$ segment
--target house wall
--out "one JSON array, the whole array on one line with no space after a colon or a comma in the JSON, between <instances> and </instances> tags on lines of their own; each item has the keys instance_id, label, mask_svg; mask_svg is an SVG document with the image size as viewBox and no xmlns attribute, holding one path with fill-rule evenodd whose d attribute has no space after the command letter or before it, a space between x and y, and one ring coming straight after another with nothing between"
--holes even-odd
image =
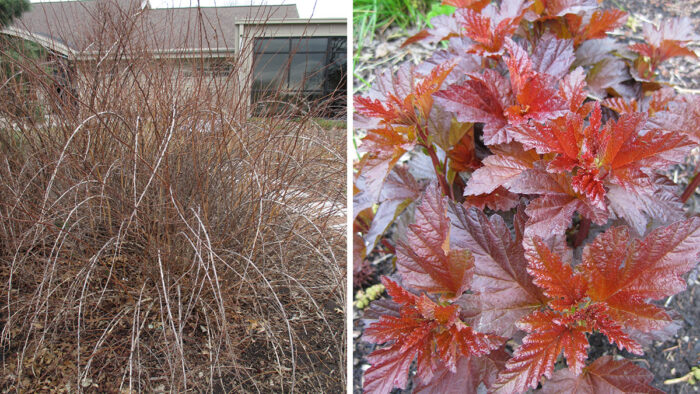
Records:
<instances>
[{"instance_id":1,"label":"house wall","mask_svg":"<svg viewBox=\"0 0 700 394\"><path fill-rule=\"evenodd\" d=\"M104 61L99 64L99 72L96 60L76 61L75 66L75 75L72 81L74 92L84 102L94 106L95 111L108 110L116 104L122 111L132 111L136 114L143 114L145 101L151 102L160 101L171 96L176 97L179 102L194 100L214 108L236 110L242 97L237 75L230 70L226 65L236 61L236 58L206 57L179 59L168 58L142 58L134 62L128 59L110 62ZM114 103L115 97L121 98Z\"/></svg>"},{"instance_id":2,"label":"house wall","mask_svg":"<svg viewBox=\"0 0 700 394\"><path fill-rule=\"evenodd\" d=\"M253 47L255 38L292 37L346 37L347 25L346 20L315 20L311 22L301 19L268 20L264 23L248 22L233 23L227 28L235 37L229 37L223 44L209 36L206 42L212 47L204 50L192 48L170 49L161 45L151 43L147 46L142 39L134 41L133 51L124 48L115 52L111 46L104 50L60 51L45 43L38 43L66 57L76 78L71 80L75 92L81 99L91 101L93 97L105 97L112 87L108 84L104 86L94 84L90 75L96 59L102 59L100 63L108 63L112 60L118 63L128 64L135 55L140 63L142 59L138 53L148 53L146 58L165 67L178 66L193 80L181 85L187 92L201 84L195 82L198 70L204 62L205 76L212 82L206 84L219 91L224 88L232 100L246 100L250 105L253 59ZM118 67L109 70L121 89L136 88L131 74ZM207 65L225 59L237 65L233 67L234 75L207 72ZM27 38L34 40L38 38L27 31ZM2 33L17 35L16 29ZM87 75L79 75L87 71ZM171 23L170 28L176 28ZM105 70L105 64L100 67Z\"/></svg>"}]
</instances>

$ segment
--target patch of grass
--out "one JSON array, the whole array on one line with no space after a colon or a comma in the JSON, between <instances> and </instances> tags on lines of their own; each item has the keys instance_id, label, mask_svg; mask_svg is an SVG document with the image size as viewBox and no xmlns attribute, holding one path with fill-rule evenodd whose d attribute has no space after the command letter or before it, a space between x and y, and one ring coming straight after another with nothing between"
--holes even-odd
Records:
<instances>
[{"instance_id":1,"label":"patch of grass","mask_svg":"<svg viewBox=\"0 0 700 394\"><path fill-rule=\"evenodd\" d=\"M340 129L345 130L347 129L347 121L343 119L335 119L320 117L314 117L310 118L304 117L295 118L289 119L290 122L307 122L316 126L325 131L338 130ZM264 122L266 118L260 117L254 117L250 119L253 122Z\"/></svg>"},{"instance_id":2,"label":"patch of grass","mask_svg":"<svg viewBox=\"0 0 700 394\"><path fill-rule=\"evenodd\" d=\"M353 21L355 36L355 44L361 47L365 40L372 40L376 31L382 31L393 25L405 29L414 26L422 27L430 25L430 19L437 15L450 13L454 11L454 7L441 5L440 0L354 0Z\"/></svg>"},{"instance_id":3,"label":"patch of grass","mask_svg":"<svg viewBox=\"0 0 700 394\"><path fill-rule=\"evenodd\" d=\"M425 24L427 21L425 16L433 3L439 3L439 1L430 0L426 1L420 0L354 0L353 23L360 38L368 38L371 40L374 36L375 31L385 29L393 24L402 28L406 28L415 24Z\"/></svg>"},{"instance_id":4,"label":"patch of grass","mask_svg":"<svg viewBox=\"0 0 700 394\"><path fill-rule=\"evenodd\" d=\"M356 67L358 56L365 44L373 40L376 33L383 31L393 25L405 29L415 26L421 28L430 25L430 20L435 16L454 12L454 7L441 5L441 0L354 0L353 19L355 54L353 61ZM356 73L355 78L369 87L367 83Z\"/></svg>"},{"instance_id":5,"label":"patch of grass","mask_svg":"<svg viewBox=\"0 0 700 394\"><path fill-rule=\"evenodd\" d=\"M312 120L317 123L319 126L325 130L342 129L344 130L347 129L347 120L338 119L316 118Z\"/></svg>"}]
</instances>

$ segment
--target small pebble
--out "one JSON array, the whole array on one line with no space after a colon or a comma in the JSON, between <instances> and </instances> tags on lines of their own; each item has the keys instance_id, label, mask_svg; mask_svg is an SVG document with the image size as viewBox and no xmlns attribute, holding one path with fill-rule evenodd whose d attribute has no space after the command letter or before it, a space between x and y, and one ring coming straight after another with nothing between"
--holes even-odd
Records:
<instances>
[{"instance_id":1,"label":"small pebble","mask_svg":"<svg viewBox=\"0 0 700 394\"><path fill-rule=\"evenodd\" d=\"M389 53L389 47L386 43L382 43L376 47L375 53L375 57L377 58L381 58L387 56Z\"/></svg>"}]
</instances>

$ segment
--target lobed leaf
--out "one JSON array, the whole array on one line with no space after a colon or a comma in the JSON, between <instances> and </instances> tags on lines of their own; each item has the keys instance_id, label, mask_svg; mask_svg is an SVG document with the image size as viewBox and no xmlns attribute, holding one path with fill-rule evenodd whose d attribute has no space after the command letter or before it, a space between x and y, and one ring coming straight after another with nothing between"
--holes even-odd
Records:
<instances>
[{"instance_id":1,"label":"lobed leaf","mask_svg":"<svg viewBox=\"0 0 700 394\"><path fill-rule=\"evenodd\" d=\"M472 251L475 261L475 271L472 289L478 292L482 310L478 327L480 331L491 332L502 337L510 337L515 331L514 323L535 309L543 305L544 298L541 292L533 283L527 272L527 262L524 257L521 238L512 239L509 231L500 216L495 215L489 220L484 213L473 208L468 210L464 207L450 202L448 212L451 222L451 241L453 245ZM516 223L520 227L523 220L522 214Z\"/></svg>"},{"instance_id":2,"label":"lobed leaf","mask_svg":"<svg viewBox=\"0 0 700 394\"><path fill-rule=\"evenodd\" d=\"M364 374L364 381L363 386L364 392L382 394L389 393L395 387L404 389L408 380L408 374L409 368L417 352L416 348L409 351L402 351L400 345L396 344L392 346L375 350L368 357L368 361L371 365Z\"/></svg>"},{"instance_id":3,"label":"lobed leaf","mask_svg":"<svg viewBox=\"0 0 700 394\"><path fill-rule=\"evenodd\" d=\"M464 206L474 207L480 210L484 210L487 207L492 210L497 211L508 211L518 205L519 201L518 195L509 191L503 187L497 187L494 191L487 194L483 194L472 196L465 196Z\"/></svg>"},{"instance_id":4,"label":"lobed leaf","mask_svg":"<svg viewBox=\"0 0 700 394\"><path fill-rule=\"evenodd\" d=\"M451 249L449 240L450 222L446 215L446 208L439 188L437 183L432 183L425 192L421 203L416 209L416 216L415 223L410 225L406 237L406 242L398 242L397 247L397 269L401 276L404 284L416 290L424 291L435 294L440 294L453 299L458 297L468 289L473 276L474 258L468 250L460 249Z\"/></svg>"},{"instance_id":5,"label":"lobed leaf","mask_svg":"<svg viewBox=\"0 0 700 394\"><path fill-rule=\"evenodd\" d=\"M369 324L362 335L366 341L387 345L371 353L368 359L372 365L365 373L364 388L366 392L389 393L393 387L405 388L409 367L413 360L417 359L417 375L420 380L427 383L439 372L438 368L443 367L452 372L456 371L458 361L463 357L476 357L483 356L502 346L502 338L477 332L460 320L460 307L455 304L437 304L424 294L419 297L409 292L390 279L383 277L382 282L395 303L401 304L398 317L391 308L388 314L380 316L378 320Z\"/></svg>"},{"instance_id":6,"label":"lobed leaf","mask_svg":"<svg viewBox=\"0 0 700 394\"><path fill-rule=\"evenodd\" d=\"M468 74L477 73L483 69L481 57L467 52L471 49L471 40L464 37L451 37L447 48L434 51L429 58L417 66L416 71L423 75L427 75L431 73L434 68L446 64L451 64L455 66L443 82L446 86L464 81Z\"/></svg>"},{"instance_id":7,"label":"lobed leaf","mask_svg":"<svg viewBox=\"0 0 700 394\"><path fill-rule=\"evenodd\" d=\"M413 126L420 124L420 120L427 119L432 108L433 101L432 94L439 90L442 84L454 66L449 64L434 67L428 75L423 76L418 74L413 66L409 63L403 63L396 74L385 72L377 77L375 86L370 90L369 96L365 97L359 96L355 97L355 109L357 113L366 117L380 119L380 126L389 127L394 125Z\"/></svg>"},{"instance_id":8,"label":"lobed leaf","mask_svg":"<svg viewBox=\"0 0 700 394\"><path fill-rule=\"evenodd\" d=\"M622 82L632 79L625 62L614 57L607 56L594 64L592 68L588 72L586 78L587 85L591 94L599 98L607 97L609 91L617 89Z\"/></svg>"},{"instance_id":9,"label":"lobed leaf","mask_svg":"<svg viewBox=\"0 0 700 394\"><path fill-rule=\"evenodd\" d=\"M642 240L631 240L628 229L624 227L615 227L598 236L593 242L584 248L582 269L589 281L589 289L588 294L593 301L605 302L609 309L608 314L620 324L646 332L662 327L671 320L662 309L648 302L649 299L658 299L678 293L685 288L685 282L680 276L696 265L700 254L700 218L696 217L654 230Z\"/></svg>"},{"instance_id":10,"label":"lobed leaf","mask_svg":"<svg viewBox=\"0 0 700 394\"><path fill-rule=\"evenodd\" d=\"M628 16L626 12L616 9L610 9L608 10L596 10L592 15L585 29L583 36L578 40L581 41L595 39L605 38L608 32L622 26L626 23Z\"/></svg>"},{"instance_id":11,"label":"lobed leaf","mask_svg":"<svg viewBox=\"0 0 700 394\"><path fill-rule=\"evenodd\" d=\"M529 388L536 388L540 379L543 375L550 378L554 369L554 365L559 355L564 352L568 362L574 371L580 370L585 359L588 342L583 330L572 328L560 322L556 313L549 311L538 311L527 316L518 323L518 327L528 332L521 346L517 348L512 357L506 364L506 370L500 374L495 386L495 393L516 393L525 391Z\"/></svg>"},{"instance_id":12,"label":"lobed leaf","mask_svg":"<svg viewBox=\"0 0 700 394\"><path fill-rule=\"evenodd\" d=\"M635 188L633 192L617 185L610 185L606 194L609 202L610 209L619 217L624 219L639 235L643 235L653 219L662 224L666 224L684 219L683 203L677 194L677 185L667 178L656 174L651 179L651 185L643 188Z\"/></svg>"},{"instance_id":13,"label":"lobed leaf","mask_svg":"<svg viewBox=\"0 0 700 394\"><path fill-rule=\"evenodd\" d=\"M499 74L495 71L488 69L480 75L470 75L469 79L460 84L452 85L438 92L434 96L439 104L447 110L453 112L459 122L484 123L484 143L489 144L496 144L508 142L509 138L505 129L507 122L504 113L505 108L510 104L511 92L508 82Z\"/></svg>"},{"instance_id":14,"label":"lobed leaf","mask_svg":"<svg viewBox=\"0 0 700 394\"><path fill-rule=\"evenodd\" d=\"M533 168L535 161L539 160L539 156L535 152L522 150L522 147L515 143L494 146L493 151L494 154L487 157L482 161L483 166L474 171L465 188L464 195L474 195L487 194L492 192L502 185L509 189L510 184L516 180L525 171Z\"/></svg>"},{"instance_id":15,"label":"lobed leaf","mask_svg":"<svg viewBox=\"0 0 700 394\"><path fill-rule=\"evenodd\" d=\"M659 105L655 106L659 110L649 121L648 127L657 127L663 130L671 131L684 134L693 140L696 144L700 144L700 96L694 95L685 95L677 98L672 101L667 100L667 110Z\"/></svg>"},{"instance_id":16,"label":"lobed leaf","mask_svg":"<svg viewBox=\"0 0 700 394\"><path fill-rule=\"evenodd\" d=\"M419 41L425 41L433 43L461 36L461 26L453 15L439 15L431 18L431 24L434 28L425 29L420 31L413 36L409 37L401 46L404 47Z\"/></svg>"},{"instance_id":17,"label":"lobed leaf","mask_svg":"<svg viewBox=\"0 0 700 394\"><path fill-rule=\"evenodd\" d=\"M578 394L593 394L606 392L619 393L659 394L664 392L655 388L650 384L653 379L653 374L647 370L626 359L616 360L611 356L602 356L585 368L584 373L577 375L568 369L562 369L555 372L550 380L545 383L542 388L543 394L567 393Z\"/></svg>"},{"instance_id":18,"label":"lobed leaf","mask_svg":"<svg viewBox=\"0 0 700 394\"><path fill-rule=\"evenodd\" d=\"M588 112L582 106L587 96L585 89L586 85L584 68L578 67L577 68L565 76L561 81L559 85L559 94L566 104L570 112L576 113L584 117Z\"/></svg>"},{"instance_id":19,"label":"lobed leaf","mask_svg":"<svg viewBox=\"0 0 700 394\"><path fill-rule=\"evenodd\" d=\"M532 194L541 194L541 196L532 200L525 211L529 217L525 231L526 235L549 234L553 235L562 233L570 225L574 212L578 212L595 223L603 225L608 219L608 211L597 206L590 200L573 190L572 185L572 178L567 174L561 174L544 171L540 163L535 163L535 168L525 172L509 185L510 190L515 193Z\"/></svg>"},{"instance_id":20,"label":"lobed leaf","mask_svg":"<svg viewBox=\"0 0 700 394\"><path fill-rule=\"evenodd\" d=\"M394 167L385 180L382 187L378 201L379 205L377 209L369 229L364 236L364 246L370 251L374 248L379 239L398 216L408 205L419 198L421 190L419 186L411 174L410 174L406 165L402 165Z\"/></svg>"},{"instance_id":21,"label":"lobed leaf","mask_svg":"<svg viewBox=\"0 0 700 394\"><path fill-rule=\"evenodd\" d=\"M529 120L540 122L560 116L565 108L565 103L558 95L558 91L554 87L552 76L535 71L531 61L524 49L507 37L505 46L510 56L506 61L510 74L511 83L515 97L515 104L506 109L509 123L517 125Z\"/></svg>"},{"instance_id":22,"label":"lobed leaf","mask_svg":"<svg viewBox=\"0 0 700 394\"><path fill-rule=\"evenodd\" d=\"M514 0L512 1L502 2L498 10L494 4L488 4L480 12L467 8L460 8L456 10L455 15L456 20L462 25L463 29L462 34L468 37L475 42L473 49L476 53L480 54L499 53L502 49L506 38L514 33L531 2L524 0Z\"/></svg>"},{"instance_id":23,"label":"lobed leaf","mask_svg":"<svg viewBox=\"0 0 700 394\"><path fill-rule=\"evenodd\" d=\"M576 306L585 298L587 287L586 279L578 273L574 273L572 266L568 263L564 263L558 255L552 252L539 236L525 241L525 255L528 262L528 272L533 278L533 282L543 290L544 294L552 299L547 303L549 307L557 311L564 311Z\"/></svg>"},{"instance_id":24,"label":"lobed leaf","mask_svg":"<svg viewBox=\"0 0 700 394\"><path fill-rule=\"evenodd\" d=\"M370 131L363 141L360 150L366 153L357 165L357 171L354 184L355 190L353 201L354 210L358 213L371 207L379 201L382 188L387 177L402 155L413 149L415 143L410 141L411 137L400 133L392 129L375 129Z\"/></svg>"},{"instance_id":25,"label":"lobed leaf","mask_svg":"<svg viewBox=\"0 0 700 394\"><path fill-rule=\"evenodd\" d=\"M491 352L487 356L475 357L462 357L457 361L455 372L445 368L439 368L435 376L429 381L424 381L420 378L416 380L413 392L417 394L439 393L452 394L458 394L464 392L477 392L479 386L483 383L486 388L491 388L496 379L498 374L504 367L509 356L503 348Z\"/></svg>"},{"instance_id":26,"label":"lobed leaf","mask_svg":"<svg viewBox=\"0 0 700 394\"><path fill-rule=\"evenodd\" d=\"M643 31L645 42L629 45L631 50L638 53L640 56L635 62L635 66L632 70L635 78L644 81L648 81L652 78L657 66L664 61L677 56L682 56L697 57L696 52L686 47L689 42L699 39L700 37L694 33L691 20L686 17L676 18L665 21L663 25L657 27L649 23L644 22Z\"/></svg>"},{"instance_id":27,"label":"lobed leaf","mask_svg":"<svg viewBox=\"0 0 700 394\"><path fill-rule=\"evenodd\" d=\"M537 72L549 75L556 78L561 78L568 74L571 66L575 60L573 40L565 40L559 39L551 34L546 34L540 38L535 46L531 56L533 69Z\"/></svg>"},{"instance_id":28,"label":"lobed leaf","mask_svg":"<svg viewBox=\"0 0 700 394\"><path fill-rule=\"evenodd\" d=\"M574 213L578 210L583 209L581 201L574 196L563 194L551 194L538 197L529 203L526 212L529 218L526 229L526 235L543 234L558 234L562 233L569 227Z\"/></svg>"},{"instance_id":29,"label":"lobed leaf","mask_svg":"<svg viewBox=\"0 0 700 394\"><path fill-rule=\"evenodd\" d=\"M609 108L620 114L630 114L638 111L638 106L637 101L633 98L628 101L623 98L619 97L613 97L611 98L607 98L602 101L601 105L605 107Z\"/></svg>"}]
</instances>

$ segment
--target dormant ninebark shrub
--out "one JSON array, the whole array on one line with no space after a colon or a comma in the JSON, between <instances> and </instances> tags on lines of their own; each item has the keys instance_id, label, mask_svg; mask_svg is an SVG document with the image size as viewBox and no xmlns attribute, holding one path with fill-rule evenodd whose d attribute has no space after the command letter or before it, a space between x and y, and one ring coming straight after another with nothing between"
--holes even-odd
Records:
<instances>
[{"instance_id":1,"label":"dormant ninebark shrub","mask_svg":"<svg viewBox=\"0 0 700 394\"><path fill-rule=\"evenodd\" d=\"M21 105L4 108L0 121L0 298L0 386L3 390L38 391L43 387L114 392L169 390L234 391L279 389L308 391L329 390L344 386L344 326L341 312L344 304L344 236L342 215L344 204L344 130L323 130L313 121L314 114L289 113L267 118L249 118L250 102L238 80L243 70L243 58L225 59L232 66L229 75L212 78L196 67L185 70L185 61L157 59L133 37L143 33L136 24L96 23L96 35L105 51L95 62L76 63L69 85L40 60L17 58L13 66L24 74L25 90L32 97L14 96L17 103L30 98L42 115L36 116ZM249 85L252 75L240 80Z\"/></svg>"}]
</instances>

